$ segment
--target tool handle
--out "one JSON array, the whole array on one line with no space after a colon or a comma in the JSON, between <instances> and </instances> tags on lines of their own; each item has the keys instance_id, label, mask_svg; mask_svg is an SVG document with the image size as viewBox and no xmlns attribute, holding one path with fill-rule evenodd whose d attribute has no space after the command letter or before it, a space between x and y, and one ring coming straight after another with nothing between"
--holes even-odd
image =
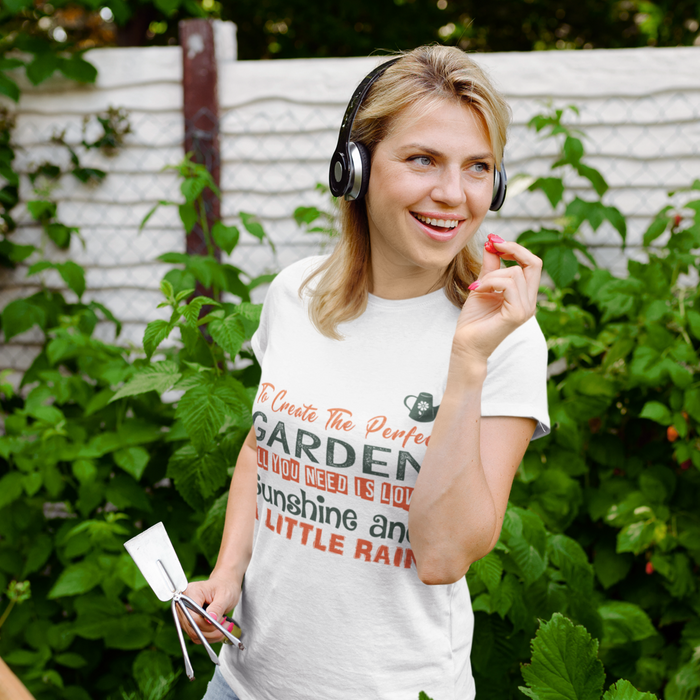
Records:
<instances>
[{"instance_id":1,"label":"tool handle","mask_svg":"<svg viewBox=\"0 0 700 700\"><path fill-rule=\"evenodd\" d=\"M183 601L184 596L180 595L173 599L182 611L192 628L193 628L199 639L205 648L210 658L215 665L220 665L220 662L216 653L212 648L208 641L204 636L198 625L195 622L190 613L184 600Z\"/></svg>"},{"instance_id":2,"label":"tool handle","mask_svg":"<svg viewBox=\"0 0 700 700\"><path fill-rule=\"evenodd\" d=\"M179 618L177 614L175 598L171 602L171 608L178 636L184 659L186 674L190 681L194 680L194 673L186 648L183 632Z\"/></svg>"},{"instance_id":3,"label":"tool handle","mask_svg":"<svg viewBox=\"0 0 700 700\"><path fill-rule=\"evenodd\" d=\"M203 608L190 598L184 594L180 594L179 598L185 605L199 614L216 627L233 645L238 647L240 650L244 650L244 646L239 639L234 636L227 630Z\"/></svg>"}]
</instances>

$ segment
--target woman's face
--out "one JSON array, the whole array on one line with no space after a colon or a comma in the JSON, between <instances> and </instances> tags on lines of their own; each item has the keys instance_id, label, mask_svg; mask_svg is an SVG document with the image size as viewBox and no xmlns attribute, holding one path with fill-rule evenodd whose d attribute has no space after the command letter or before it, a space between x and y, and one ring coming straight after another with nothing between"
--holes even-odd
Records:
<instances>
[{"instance_id":1,"label":"woman's face","mask_svg":"<svg viewBox=\"0 0 700 700\"><path fill-rule=\"evenodd\" d=\"M455 101L442 101L426 113L418 108L411 108L398 116L385 139L378 144L372 158L370 179L366 200L372 256L373 293L392 299L422 294L437 283L447 266L476 233L491 203L495 162L491 145L481 118L471 109Z\"/></svg>"}]
</instances>

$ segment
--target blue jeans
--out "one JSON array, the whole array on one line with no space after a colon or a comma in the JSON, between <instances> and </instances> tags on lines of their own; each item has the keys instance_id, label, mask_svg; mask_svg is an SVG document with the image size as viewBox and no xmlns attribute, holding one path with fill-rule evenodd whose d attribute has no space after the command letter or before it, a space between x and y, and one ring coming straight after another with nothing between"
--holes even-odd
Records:
<instances>
[{"instance_id":1,"label":"blue jeans","mask_svg":"<svg viewBox=\"0 0 700 700\"><path fill-rule=\"evenodd\" d=\"M240 700L227 683L224 678L219 668L217 667L211 681L209 682L205 695L201 700Z\"/></svg>"}]
</instances>

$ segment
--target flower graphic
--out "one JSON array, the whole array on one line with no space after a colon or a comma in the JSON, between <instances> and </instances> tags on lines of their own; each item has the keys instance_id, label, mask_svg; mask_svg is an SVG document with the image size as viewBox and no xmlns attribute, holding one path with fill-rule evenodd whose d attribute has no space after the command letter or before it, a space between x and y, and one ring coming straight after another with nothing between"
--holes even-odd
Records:
<instances>
[{"instance_id":1,"label":"flower graphic","mask_svg":"<svg viewBox=\"0 0 700 700\"><path fill-rule=\"evenodd\" d=\"M417 406L419 413L422 414L429 408L429 404L428 403L424 401L420 401Z\"/></svg>"}]
</instances>

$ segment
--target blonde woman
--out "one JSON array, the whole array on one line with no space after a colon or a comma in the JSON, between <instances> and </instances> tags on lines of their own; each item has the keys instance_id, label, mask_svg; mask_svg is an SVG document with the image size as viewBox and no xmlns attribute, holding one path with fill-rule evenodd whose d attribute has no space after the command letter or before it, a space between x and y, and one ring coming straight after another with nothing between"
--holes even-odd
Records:
<instances>
[{"instance_id":1,"label":"blonde woman","mask_svg":"<svg viewBox=\"0 0 700 700\"><path fill-rule=\"evenodd\" d=\"M484 248L475 239L488 209L501 206L505 190L504 149L510 109L479 67L459 49L433 46L415 49L369 75L351 101L331 167L331 184L347 196L340 204L340 240L331 256L302 260L280 273L269 289L253 348L263 370L251 431L241 451L232 480L224 534L216 567L207 582L192 583L186 592L222 619L233 607L246 649L223 646L220 664L205 697L212 700L415 700L422 689L436 700L468 700L476 696L469 660L474 621L465 575L470 565L487 554L498 541L513 477L529 441L547 431L546 344L534 317L541 261L519 245L491 235ZM204 635L213 643L223 637L199 617ZM503 268L501 259L518 264Z\"/></svg>"}]
</instances>

